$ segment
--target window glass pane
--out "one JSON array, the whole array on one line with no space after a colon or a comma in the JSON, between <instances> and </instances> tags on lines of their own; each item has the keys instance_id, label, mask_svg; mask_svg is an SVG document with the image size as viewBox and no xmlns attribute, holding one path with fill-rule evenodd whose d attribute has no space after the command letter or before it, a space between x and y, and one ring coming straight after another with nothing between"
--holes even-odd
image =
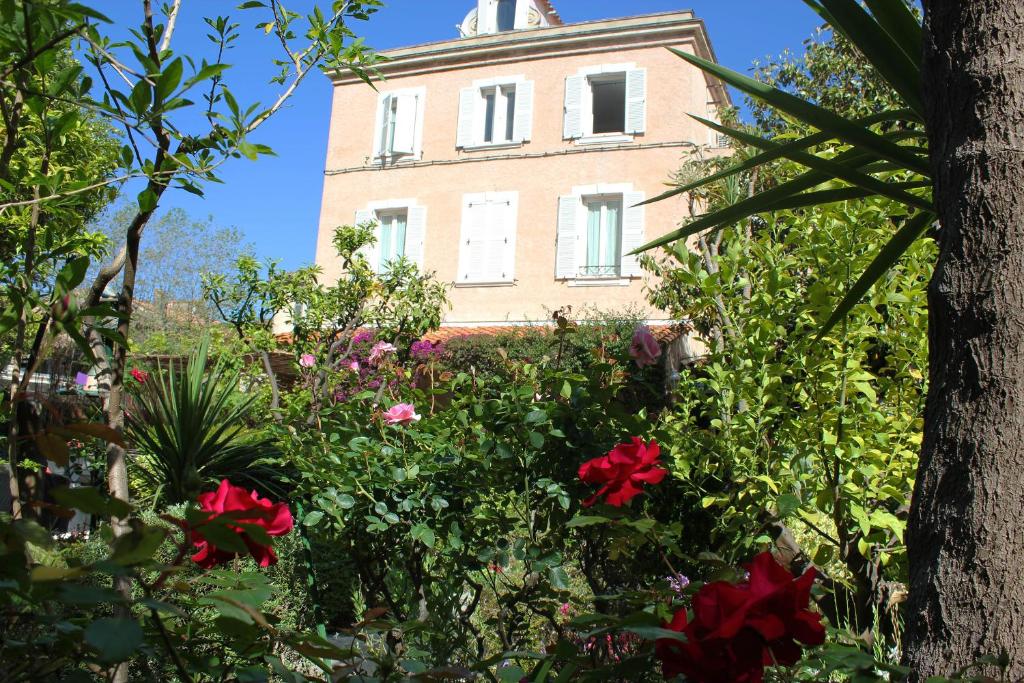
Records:
<instances>
[{"instance_id":1,"label":"window glass pane","mask_svg":"<svg viewBox=\"0 0 1024 683\"><path fill-rule=\"evenodd\" d=\"M493 90L484 93L485 103L484 136L484 142L492 142L494 134L494 121L496 106L496 92Z\"/></svg>"},{"instance_id":2,"label":"window glass pane","mask_svg":"<svg viewBox=\"0 0 1024 683\"><path fill-rule=\"evenodd\" d=\"M391 97L389 104L389 111L387 119L388 122L385 134L385 152L391 152L394 148L394 142L397 123L398 97Z\"/></svg>"},{"instance_id":3,"label":"window glass pane","mask_svg":"<svg viewBox=\"0 0 1024 683\"><path fill-rule=\"evenodd\" d=\"M407 221L405 212L379 214L380 232L378 244L379 257L378 266L378 272L385 272L388 268L389 264L405 255L406 227Z\"/></svg>"},{"instance_id":4,"label":"window glass pane","mask_svg":"<svg viewBox=\"0 0 1024 683\"><path fill-rule=\"evenodd\" d=\"M606 205L605 222L602 233L602 261L600 265L607 267L608 272L602 274L618 274L618 269L620 257L621 229L621 201L607 201Z\"/></svg>"},{"instance_id":5,"label":"window glass pane","mask_svg":"<svg viewBox=\"0 0 1024 683\"><path fill-rule=\"evenodd\" d=\"M603 79L591 81L591 85L593 105L593 133L622 133L625 129L625 78L618 78L614 80Z\"/></svg>"},{"instance_id":6,"label":"window glass pane","mask_svg":"<svg viewBox=\"0 0 1024 683\"><path fill-rule=\"evenodd\" d=\"M601 202L593 202L588 205L588 219L586 245L587 245L586 264L586 269L583 274L595 274L595 270L600 266L601 205L602 206Z\"/></svg>"},{"instance_id":7,"label":"window glass pane","mask_svg":"<svg viewBox=\"0 0 1024 683\"><path fill-rule=\"evenodd\" d=\"M499 0L497 11L497 31L509 31L514 29L515 21L515 0Z\"/></svg>"},{"instance_id":8,"label":"window glass pane","mask_svg":"<svg viewBox=\"0 0 1024 683\"><path fill-rule=\"evenodd\" d=\"M516 98L516 92L514 86L503 90L506 100L505 131L505 141L512 141L514 134L514 117Z\"/></svg>"}]
</instances>

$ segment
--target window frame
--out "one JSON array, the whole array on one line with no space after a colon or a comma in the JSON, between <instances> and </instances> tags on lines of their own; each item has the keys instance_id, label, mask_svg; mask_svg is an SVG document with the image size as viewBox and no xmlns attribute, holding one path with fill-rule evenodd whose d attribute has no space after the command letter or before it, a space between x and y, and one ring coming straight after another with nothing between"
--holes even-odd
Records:
<instances>
[{"instance_id":1,"label":"window frame","mask_svg":"<svg viewBox=\"0 0 1024 683\"><path fill-rule=\"evenodd\" d=\"M522 91L529 85L531 92L534 85L523 75L513 75L474 80L465 90L473 90L472 121L468 124L471 128L471 140L464 142L460 131L455 148L470 151L517 147L524 145L532 138L532 120L525 124L526 131L523 139L516 139L516 122L521 113L520 107L529 106L528 116L533 119L533 98ZM503 127L502 139L495 140L492 133L492 141L487 141L487 95L490 91L495 93L494 117L493 130L495 134ZM462 124L461 118L465 115L460 101L460 127Z\"/></svg>"},{"instance_id":2,"label":"window frame","mask_svg":"<svg viewBox=\"0 0 1024 683\"><path fill-rule=\"evenodd\" d=\"M618 279L622 277L622 255L623 225L625 205L625 192L606 193L600 194L586 194L579 196L583 209L583 220L579 230L580 236L580 243L576 279ZM593 205L601 205L598 229L599 235L603 235L606 227L608 204L617 204L614 254L615 264L588 264L590 249L590 217ZM610 272L601 272L591 273L585 272L588 268L614 269ZM598 249L598 260L601 260L600 251L607 251L607 246L599 240Z\"/></svg>"},{"instance_id":3,"label":"window frame","mask_svg":"<svg viewBox=\"0 0 1024 683\"><path fill-rule=\"evenodd\" d=\"M563 138L579 145L604 144L621 144L634 142L637 136L647 135L647 110L649 99L648 84L648 67L642 66L638 67L635 62L596 65L583 67L566 77L566 108L563 117ZM624 112L621 132L594 133L594 102L593 83L604 80L623 80L625 93L623 97ZM577 80L579 84L579 110L569 109L570 80ZM631 96L631 80L634 77L641 79L639 83L643 96L640 105L630 104L636 102ZM641 125L633 129L631 115L636 112L632 106L640 106ZM577 118L579 128L573 128L571 133L569 125L570 118Z\"/></svg>"},{"instance_id":4,"label":"window frame","mask_svg":"<svg viewBox=\"0 0 1024 683\"><path fill-rule=\"evenodd\" d=\"M423 147L426 86L421 86L378 93L378 99L373 147L370 158L376 163L400 163L404 161L417 161L422 159ZM397 136L397 127L401 98L413 98L415 102L415 110L410 118L413 129L411 135L412 149L410 153L393 151L394 141Z\"/></svg>"},{"instance_id":5,"label":"window frame","mask_svg":"<svg viewBox=\"0 0 1024 683\"><path fill-rule=\"evenodd\" d=\"M375 270L379 275L388 271L387 265L394 261L406 257L408 236L409 218L409 206L378 209L373 211L375 217L378 224L377 233L378 244L376 253L377 261L374 265ZM391 221L388 226L393 232L396 228L399 217L402 221L402 240L401 249L397 251L396 255L386 261L382 251L384 232L387 218Z\"/></svg>"},{"instance_id":6,"label":"window frame","mask_svg":"<svg viewBox=\"0 0 1024 683\"><path fill-rule=\"evenodd\" d=\"M586 77L586 85L584 89L583 106L584 122L583 129L584 137L612 136L617 137L631 135L626 133L627 123L627 71L623 71L595 74ZM622 96L621 100L622 109L620 130L611 131L595 132L597 115L596 108L595 85L615 83L621 83L622 87Z\"/></svg>"}]
</instances>

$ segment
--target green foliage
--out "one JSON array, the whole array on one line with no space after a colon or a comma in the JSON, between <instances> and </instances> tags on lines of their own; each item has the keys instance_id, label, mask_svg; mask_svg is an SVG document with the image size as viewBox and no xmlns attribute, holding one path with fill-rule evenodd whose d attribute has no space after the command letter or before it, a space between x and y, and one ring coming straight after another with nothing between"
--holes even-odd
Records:
<instances>
[{"instance_id":1,"label":"green foliage","mask_svg":"<svg viewBox=\"0 0 1024 683\"><path fill-rule=\"evenodd\" d=\"M726 170L664 194L650 201L659 201L785 157L809 170L796 177L693 219L683 227L645 245L640 251L652 249L710 230L719 230L744 219L771 211L810 207L865 197L884 196L906 206L901 219L876 244L882 245L856 281L848 284L844 298L822 323L822 336L831 330L925 231L934 220L927 142L924 129L920 61L923 27L910 6L900 2L869 2L867 9L855 0L804 0L854 46L874 69L867 81L876 84L882 79L899 106L883 106L878 114L862 118L829 109L800 95L756 80L680 50L671 49L678 57L818 132L811 134L790 130L772 140L700 119L714 129L762 152Z\"/></svg>"},{"instance_id":2,"label":"green foliage","mask_svg":"<svg viewBox=\"0 0 1024 683\"><path fill-rule=\"evenodd\" d=\"M324 658L342 658L345 653L314 634L305 633L273 612L282 609L281 596L287 584L273 585L274 576L243 569L202 571L185 565L191 542L183 529L187 519L210 535L233 534L230 519L198 522L193 510L184 509L181 519L142 514L128 535L113 539L106 526L93 539L58 548L46 530L35 521L0 518L4 562L0 564L0 601L4 638L0 654L0 674L11 683L31 683L44 680L106 680L117 665L128 666L130 679L213 681L220 680L265 680L272 673L291 681L323 681L330 669ZM134 589L127 597L109 587L112 578L132 577ZM95 501L102 495L90 489L74 489L69 501Z\"/></svg>"},{"instance_id":3,"label":"green foliage","mask_svg":"<svg viewBox=\"0 0 1024 683\"><path fill-rule=\"evenodd\" d=\"M247 423L253 419L251 412L256 396L245 396L240 391L240 372L228 370L221 362L208 367L209 338L205 338L182 369L173 364L150 375L146 381L134 384L136 408L128 413L128 437L139 451L132 464L158 500L170 503L182 503L193 500L198 493L224 479L277 496L282 492L275 484L279 474L267 463L278 454L271 441L250 435Z\"/></svg>"}]
</instances>

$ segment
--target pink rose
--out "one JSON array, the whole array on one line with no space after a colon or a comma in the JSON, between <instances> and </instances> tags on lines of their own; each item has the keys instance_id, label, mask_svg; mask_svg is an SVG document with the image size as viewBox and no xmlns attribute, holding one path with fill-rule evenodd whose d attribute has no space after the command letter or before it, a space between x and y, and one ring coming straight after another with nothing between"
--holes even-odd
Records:
<instances>
[{"instance_id":1,"label":"pink rose","mask_svg":"<svg viewBox=\"0 0 1024 683\"><path fill-rule=\"evenodd\" d=\"M353 360L348 366L349 370L355 373L360 373L360 366L358 362Z\"/></svg>"},{"instance_id":2,"label":"pink rose","mask_svg":"<svg viewBox=\"0 0 1024 683\"><path fill-rule=\"evenodd\" d=\"M660 345L657 340L646 325L641 325L636 328L629 351L630 356L634 359L638 367L642 368L647 366L654 365L660 357L662 352Z\"/></svg>"},{"instance_id":3,"label":"pink rose","mask_svg":"<svg viewBox=\"0 0 1024 683\"><path fill-rule=\"evenodd\" d=\"M388 354L392 354L397 351L396 347L388 342L380 341L373 346L368 360L371 365L376 367L382 364Z\"/></svg>"},{"instance_id":4,"label":"pink rose","mask_svg":"<svg viewBox=\"0 0 1024 683\"><path fill-rule=\"evenodd\" d=\"M390 425L406 425L420 420L421 416L416 413L413 404L401 403L395 405L383 414L385 422Z\"/></svg>"},{"instance_id":5,"label":"pink rose","mask_svg":"<svg viewBox=\"0 0 1024 683\"><path fill-rule=\"evenodd\" d=\"M299 360L299 365L304 368L312 368L316 363L316 357L312 354L306 353L301 356Z\"/></svg>"}]
</instances>

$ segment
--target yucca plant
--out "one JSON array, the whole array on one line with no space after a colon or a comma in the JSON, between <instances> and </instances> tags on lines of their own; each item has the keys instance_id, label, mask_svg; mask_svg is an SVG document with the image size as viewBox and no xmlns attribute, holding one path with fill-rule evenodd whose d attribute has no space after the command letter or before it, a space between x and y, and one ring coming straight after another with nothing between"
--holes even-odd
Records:
<instances>
[{"instance_id":1,"label":"yucca plant","mask_svg":"<svg viewBox=\"0 0 1024 683\"><path fill-rule=\"evenodd\" d=\"M877 256L844 297L820 332L826 333L849 312L935 220L921 89L922 23L904 0L865 0L864 7L856 0L803 0L833 28L859 49L905 105L861 119L846 118L804 99L688 53L672 49L677 56L817 131L796 140L774 141L695 116L698 121L744 144L763 152L712 175L678 187L648 201L660 201L751 170L778 159L786 158L809 169L798 177L691 220L681 228L645 245L638 252L680 242L690 236L726 227L755 215L881 195L906 206L907 212L887 244L880 245Z\"/></svg>"},{"instance_id":2,"label":"yucca plant","mask_svg":"<svg viewBox=\"0 0 1024 683\"><path fill-rule=\"evenodd\" d=\"M160 368L140 384L134 398L136 406L127 415L127 434L136 452L130 461L136 472L154 491L157 498L164 503L179 503L192 500L201 489L215 485L223 477L235 484L256 489L268 495L279 495L279 470L271 464L279 452L271 440L250 437L245 423L258 397L240 392L240 372L229 370L221 361L208 368L210 341L205 337L183 368L172 364Z\"/></svg>"}]
</instances>

